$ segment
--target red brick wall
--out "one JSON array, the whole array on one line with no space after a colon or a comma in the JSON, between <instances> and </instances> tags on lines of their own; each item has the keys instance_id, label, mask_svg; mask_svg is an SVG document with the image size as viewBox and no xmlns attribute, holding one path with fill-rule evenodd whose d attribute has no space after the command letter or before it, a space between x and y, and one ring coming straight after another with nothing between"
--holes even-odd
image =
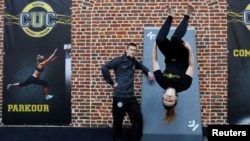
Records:
<instances>
[{"instance_id":1,"label":"red brick wall","mask_svg":"<svg viewBox=\"0 0 250 141\"><path fill-rule=\"evenodd\" d=\"M153 26L157 27L161 26L167 15L165 6L167 3L165 0L135 0L132 2L129 0L118 1L114 0L92 0L88 1L82 0L72 0L72 94L72 126L77 127L106 127L112 125L111 107L112 99L112 88L104 82L100 70L101 65L112 58L122 54L124 51L125 45L129 42L135 42L139 47L137 60L142 60L143 44L143 28L147 26ZM227 120L227 30L226 7L226 0L205 0L201 1L193 0L188 0L196 6L196 12L192 16L190 20L190 26L194 27L196 31L196 44L198 56L198 64L202 119L203 126L210 124L224 124ZM176 26L180 20L187 4L187 0L168 0L168 2L177 11L175 20L172 26ZM3 21L4 15L0 14L0 68L2 71L3 65L3 33L4 23ZM140 101L141 83L142 74L137 72L136 77L136 94ZM4 10L3 1L0 1L0 11L2 14ZM2 93L0 93L0 113L2 113ZM127 118L124 122L128 125L130 124ZM2 91L2 83L0 83L0 91ZM0 77L4 77L1 70Z\"/></svg>"}]
</instances>

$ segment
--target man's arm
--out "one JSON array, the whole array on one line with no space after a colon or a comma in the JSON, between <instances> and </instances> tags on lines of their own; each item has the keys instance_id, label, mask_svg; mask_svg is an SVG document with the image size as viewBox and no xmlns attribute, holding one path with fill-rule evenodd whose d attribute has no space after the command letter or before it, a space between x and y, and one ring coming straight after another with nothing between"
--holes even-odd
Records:
<instances>
[{"instance_id":1,"label":"man's arm","mask_svg":"<svg viewBox=\"0 0 250 141\"><path fill-rule=\"evenodd\" d=\"M121 58L119 57L117 57L113 59L102 66L101 70L104 80L109 84L114 87L118 84L116 83L115 83L110 74L110 69L114 69L115 68L119 65L120 65L121 61Z\"/></svg>"},{"instance_id":2,"label":"man's arm","mask_svg":"<svg viewBox=\"0 0 250 141\"><path fill-rule=\"evenodd\" d=\"M114 82L112 78L111 77L109 70L110 69L107 64L108 64L108 63L104 65L103 65L101 69L102 74L104 79L108 84L113 85L114 85Z\"/></svg>"},{"instance_id":3,"label":"man's arm","mask_svg":"<svg viewBox=\"0 0 250 141\"><path fill-rule=\"evenodd\" d=\"M150 81L153 80L154 80L154 74L151 72L150 71L148 68L141 63L137 62L140 66L141 69L143 73L147 75L149 81L150 79Z\"/></svg>"},{"instance_id":4,"label":"man's arm","mask_svg":"<svg viewBox=\"0 0 250 141\"><path fill-rule=\"evenodd\" d=\"M190 75L188 76L193 77L194 69L194 57L191 46L190 45L190 44L186 41L183 43L186 48L188 49L189 55L189 61L188 59L189 64L188 67L186 71L186 75Z\"/></svg>"},{"instance_id":5,"label":"man's arm","mask_svg":"<svg viewBox=\"0 0 250 141\"><path fill-rule=\"evenodd\" d=\"M147 75L147 76L150 81L154 79L154 76L152 72L150 72L150 71L146 66L141 63L139 63L136 59L135 61L136 65L136 69L141 69L144 74Z\"/></svg>"}]
</instances>

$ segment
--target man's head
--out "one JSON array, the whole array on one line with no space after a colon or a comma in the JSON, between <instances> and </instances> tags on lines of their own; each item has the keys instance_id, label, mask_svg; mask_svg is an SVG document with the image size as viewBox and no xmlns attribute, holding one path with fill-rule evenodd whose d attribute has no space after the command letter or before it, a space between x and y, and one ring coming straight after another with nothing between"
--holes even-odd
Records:
<instances>
[{"instance_id":1,"label":"man's head","mask_svg":"<svg viewBox=\"0 0 250 141\"><path fill-rule=\"evenodd\" d=\"M135 56L136 51L137 47L138 46L134 43L129 43L126 48L126 55L129 57L134 58Z\"/></svg>"}]
</instances>

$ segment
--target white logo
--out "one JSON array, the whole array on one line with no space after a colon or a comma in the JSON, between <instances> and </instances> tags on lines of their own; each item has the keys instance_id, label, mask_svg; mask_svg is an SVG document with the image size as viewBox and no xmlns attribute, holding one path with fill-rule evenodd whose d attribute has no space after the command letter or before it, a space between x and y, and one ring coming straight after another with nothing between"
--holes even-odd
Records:
<instances>
[{"instance_id":1,"label":"white logo","mask_svg":"<svg viewBox=\"0 0 250 141\"><path fill-rule=\"evenodd\" d=\"M195 120L191 120L193 121L189 121L188 127L192 128L192 131L195 131L199 126L199 124L197 124L196 125Z\"/></svg>"},{"instance_id":2,"label":"white logo","mask_svg":"<svg viewBox=\"0 0 250 141\"><path fill-rule=\"evenodd\" d=\"M148 33L147 36L148 38L149 36L150 40L155 39L156 35L155 34L154 35L152 31Z\"/></svg>"},{"instance_id":3,"label":"white logo","mask_svg":"<svg viewBox=\"0 0 250 141\"><path fill-rule=\"evenodd\" d=\"M117 107L121 108L123 105L123 103L122 102L118 102L117 105Z\"/></svg>"}]
</instances>

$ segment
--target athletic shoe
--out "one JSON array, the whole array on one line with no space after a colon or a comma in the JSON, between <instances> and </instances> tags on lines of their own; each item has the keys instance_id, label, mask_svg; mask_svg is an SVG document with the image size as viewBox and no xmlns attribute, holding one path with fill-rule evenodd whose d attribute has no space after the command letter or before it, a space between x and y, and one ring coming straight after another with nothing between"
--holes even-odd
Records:
<instances>
[{"instance_id":1,"label":"athletic shoe","mask_svg":"<svg viewBox=\"0 0 250 141\"><path fill-rule=\"evenodd\" d=\"M12 84L8 84L7 86L7 90L9 90L11 88Z\"/></svg>"},{"instance_id":2,"label":"athletic shoe","mask_svg":"<svg viewBox=\"0 0 250 141\"><path fill-rule=\"evenodd\" d=\"M44 98L47 100L48 100L54 97L53 96L53 95L48 95Z\"/></svg>"}]
</instances>

